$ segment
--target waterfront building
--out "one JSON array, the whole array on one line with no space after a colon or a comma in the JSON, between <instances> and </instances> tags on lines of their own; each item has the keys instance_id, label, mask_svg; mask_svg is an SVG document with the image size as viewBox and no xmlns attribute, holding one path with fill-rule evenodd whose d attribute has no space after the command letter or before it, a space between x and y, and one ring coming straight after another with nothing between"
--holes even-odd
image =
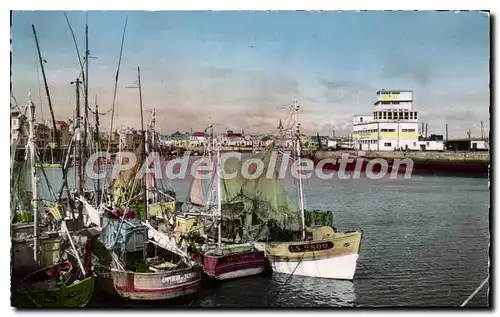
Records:
<instances>
[{"instance_id":1,"label":"waterfront building","mask_svg":"<svg viewBox=\"0 0 500 317\"><path fill-rule=\"evenodd\" d=\"M190 136L190 146L193 147L203 146L206 143L207 139L205 132L196 132L191 135Z\"/></svg>"},{"instance_id":2,"label":"waterfront building","mask_svg":"<svg viewBox=\"0 0 500 317\"><path fill-rule=\"evenodd\" d=\"M418 124L418 112L413 109L413 92L405 90L382 90L377 92L377 98L374 104L374 112L370 115L355 115L353 121L353 134L354 148L358 150L379 151L410 150L420 150Z\"/></svg>"},{"instance_id":3,"label":"waterfront building","mask_svg":"<svg viewBox=\"0 0 500 317\"><path fill-rule=\"evenodd\" d=\"M115 152L119 151L120 138L120 134L116 131L114 132L101 132L100 135L101 148L106 151L109 147L110 152Z\"/></svg>"},{"instance_id":4,"label":"waterfront building","mask_svg":"<svg viewBox=\"0 0 500 317\"><path fill-rule=\"evenodd\" d=\"M173 145L173 141L170 135L160 135L159 138L160 145L167 147L169 147Z\"/></svg>"},{"instance_id":5,"label":"waterfront building","mask_svg":"<svg viewBox=\"0 0 500 317\"><path fill-rule=\"evenodd\" d=\"M59 135L58 134L59 139L59 143L60 147L64 148L68 147L70 142L73 135L72 130L71 132L69 123L63 120L57 120L56 123L56 128L58 129Z\"/></svg>"},{"instance_id":6,"label":"waterfront building","mask_svg":"<svg viewBox=\"0 0 500 317\"><path fill-rule=\"evenodd\" d=\"M52 130L49 126L49 125L43 122L36 122L35 125L35 142L38 148L42 149L43 148L49 147L53 142Z\"/></svg>"},{"instance_id":7,"label":"waterfront building","mask_svg":"<svg viewBox=\"0 0 500 317\"><path fill-rule=\"evenodd\" d=\"M17 112L11 112L11 144L17 142L17 147L22 148L26 146L28 138L26 133L27 129L27 123L26 116L21 114L22 113L15 111Z\"/></svg>"},{"instance_id":8,"label":"waterfront building","mask_svg":"<svg viewBox=\"0 0 500 317\"><path fill-rule=\"evenodd\" d=\"M172 146L182 148L188 148L189 146L190 141L190 137L189 133L187 133L183 134L178 131L171 135L171 141Z\"/></svg>"},{"instance_id":9,"label":"waterfront building","mask_svg":"<svg viewBox=\"0 0 500 317\"><path fill-rule=\"evenodd\" d=\"M245 146L247 142L246 141L244 137L243 130L242 133L237 133L232 130L228 130L227 132L221 135L218 139L219 143L220 141L223 146ZM253 143L249 143L251 147L251 145Z\"/></svg>"}]
</instances>

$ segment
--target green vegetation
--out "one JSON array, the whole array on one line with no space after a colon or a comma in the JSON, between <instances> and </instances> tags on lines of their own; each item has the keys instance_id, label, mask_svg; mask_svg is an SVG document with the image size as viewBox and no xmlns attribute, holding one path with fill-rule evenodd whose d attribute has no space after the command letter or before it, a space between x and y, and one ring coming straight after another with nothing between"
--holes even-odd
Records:
<instances>
[{"instance_id":1,"label":"green vegetation","mask_svg":"<svg viewBox=\"0 0 500 317\"><path fill-rule=\"evenodd\" d=\"M182 238L185 242L186 240L187 248L187 252L197 254L202 254L202 248L201 248L205 243L205 238L197 231L190 231L190 232L183 236Z\"/></svg>"},{"instance_id":2,"label":"green vegetation","mask_svg":"<svg viewBox=\"0 0 500 317\"><path fill-rule=\"evenodd\" d=\"M312 211L308 211L306 210L304 214L305 214L305 222L306 226L332 226L333 224L333 216L331 212L327 211L328 212L316 210Z\"/></svg>"},{"instance_id":3,"label":"green vegetation","mask_svg":"<svg viewBox=\"0 0 500 317\"><path fill-rule=\"evenodd\" d=\"M33 213L29 212L16 212L13 218L12 223L29 223L34 221Z\"/></svg>"},{"instance_id":4,"label":"green vegetation","mask_svg":"<svg viewBox=\"0 0 500 317\"><path fill-rule=\"evenodd\" d=\"M112 261L112 258L110 253L105 247L102 243L102 242L97 239L92 239L92 247L93 253L99 260L99 264L105 266L110 266Z\"/></svg>"},{"instance_id":5,"label":"green vegetation","mask_svg":"<svg viewBox=\"0 0 500 317\"><path fill-rule=\"evenodd\" d=\"M126 266L128 270L139 273L151 273L151 270L149 269L149 265L144 262L143 254L142 251L138 251L140 252L131 252L126 254Z\"/></svg>"}]
</instances>

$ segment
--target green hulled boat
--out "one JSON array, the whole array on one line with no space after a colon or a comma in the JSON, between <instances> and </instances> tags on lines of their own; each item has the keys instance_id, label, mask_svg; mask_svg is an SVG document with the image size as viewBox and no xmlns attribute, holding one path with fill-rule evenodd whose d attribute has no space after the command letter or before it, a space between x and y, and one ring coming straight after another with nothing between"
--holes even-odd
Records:
<instances>
[{"instance_id":1,"label":"green hulled boat","mask_svg":"<svg viewBox=\"0 0 500 317\"><path fill-rule=\"evenodd\" d=\"M24 161L16 162L14 153L11 160L11 221L15 222L11 225L11 233L13 253L17 255L12 257L11 306L19 308L59 308L84 307L92 299L95 278L91 268L92 244L90 239L86 240L85 255L85 261L80 260L79 251L75 245L81 244L81 239L73 241L69 231L65 225L65 237L59 234L59 230L50 232L53 236L45 245L43 236L50 234L40 230L43 225L40 220L40 205L41 198L38 193L38 187L36 147L34 140L35 130L34 105L29 95L29 136L27 148L29 155ZM55 222L59 222L64 216L60 207L57 203L51 205L50 212ZM65 252L69 260L61 260L62 250L60 240L65 238L69 240L71 247L67 249L74 253ZM27 209L29 196L31 196L31 216ZM28 188L28 174L31 178L31 194ZM20 276L25 276L20 280L16 278ZM28 261L30 265L25 265Z\"/></svg>"},{"instance_id":2,"label":"green hulled boat","mask_svg":"<svg viewBox=\"0 0 500 317\"><path fill-rule=\"evenodd\" d=\"M12 306L20 308L70 308L85 307L92 297L94 288L95 276L90 276L79 281L75 281L71 286L64 283L59 283L52 288L44 289L36 289L27 288L14 291L14 295L12 299Z\"/></svg>"}]
</instances>

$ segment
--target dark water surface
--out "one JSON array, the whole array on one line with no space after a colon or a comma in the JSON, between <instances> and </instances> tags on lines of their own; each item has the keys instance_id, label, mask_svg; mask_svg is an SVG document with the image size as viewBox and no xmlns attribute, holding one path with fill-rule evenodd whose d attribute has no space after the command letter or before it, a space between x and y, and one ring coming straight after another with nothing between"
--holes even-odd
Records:
<instances>
[{"instance_id":1,"label":"dark water surface","mask_svg":"<svg viewBox=\"0 0 500 317\"><path fill-rule=\"evenodd\" d=\"M172 305L233 307L294 306L345 306L364 307L387 306L459 306L488 275L489 263L489 192L487 179L423 176L413 176L409 179L394 179L371 180L364 178L353 180L320 180L316 178L306 181L306 208L332 210L337 229L362 228L364 232L357 272L353 281L340 281L294 276L283 286L288 276L284 275L259 276L223 282L204 288L196 298L178 302L155 303L154 306L167 307ZM99 307L143 306L143 304L130 303L96 292L90 306ZM189 184L188 180L170 181L180 200L186 197ZM468 306L487 306L488 283L470 302ZM291 179L284 181L288 192L295 200L296 190Z\"/></svg>"}]
</instances>

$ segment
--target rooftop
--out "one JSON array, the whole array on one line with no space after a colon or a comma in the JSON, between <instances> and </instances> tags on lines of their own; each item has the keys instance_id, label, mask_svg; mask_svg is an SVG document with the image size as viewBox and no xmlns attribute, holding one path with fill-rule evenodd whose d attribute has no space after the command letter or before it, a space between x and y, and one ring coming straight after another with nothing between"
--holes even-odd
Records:
<instances>
[{"instance_id":1,"label":"rooftop","mask_svg":"<svg viewBox=\"0 0 500 317\"><path fill-rule=\"evenodd\" d=\"M377 90L377 95L378 95L383 92L388 93L394 93L409 92L413 92L413 90L402 90L392 89L390 90L382 89L378 91Z\"/></svg>"}]
</instances>

